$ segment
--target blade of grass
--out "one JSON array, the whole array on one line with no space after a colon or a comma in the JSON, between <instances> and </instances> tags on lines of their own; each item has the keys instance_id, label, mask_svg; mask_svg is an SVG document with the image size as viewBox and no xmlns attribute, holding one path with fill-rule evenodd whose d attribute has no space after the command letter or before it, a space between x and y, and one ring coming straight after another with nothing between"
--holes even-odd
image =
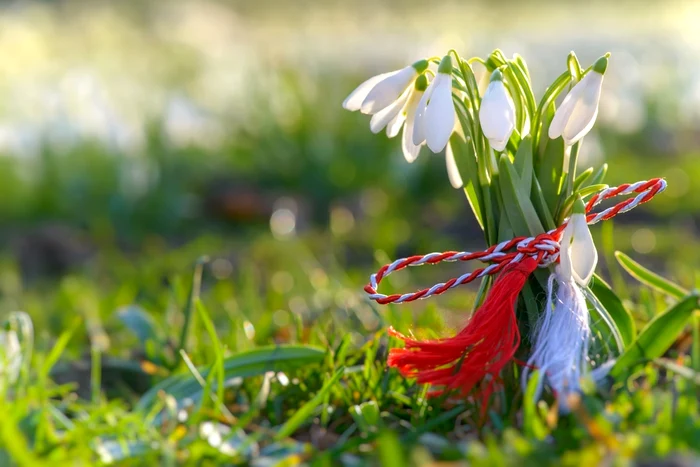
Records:
<instances>
[{"instance_id":1,"label":"blade of grass","mask_svg":"<svg viewBox=\"0 0 700 467\"><path fill-rule=\"evenodd\" d=\"M539 414L537 408L537 402L535 395L542 376L539 370L532 373L528 382L525 393L523 397L523 428L526 436L539 440L544 439L548 434L547 428L543 421L539 418Z\"/></svg>"},{"instance_id":2,"label":"blade of grass","mask_svg":"<svg viewBox=\"0 0 700 467\"><path fill-rule=\"evenodd\" d=\"M224 396L224 369L223 362L224 358L221 344L216 333L215 327L209 316L209 315L201 300L197 299L196 306L199 316L202 321L212 343L212 347L215 354L214 373L217 377L217 398L222 401Z\"/></svg>"},{"instance_id":3,"label":"blade of grass","mask_svg":"<svg viewBox=\"0 0 700 467\"><path fill-rule=\"evenodd\" d=\"M211 398L214 403L218 405L222 415L227 418L229 423L235 423L235 418L225 405L223 398L218 396L217 394L211 393L209 384L195 366L185 351L181 349L180 354L189 370L196 381L200 386Z\"/></svg>"},{"instance_id":4,"label":"blade of grass","mask_svg":"<svg viewBox=\"0 0 700 467\"><path fill-rule=\"evenodd\" d=\"M260 348L248 351L224 359L224 372L226 380L237 377L247 377L260 375L270 371L282 371L286 372L310 365L322 362L326 354L325 350L314 347L295 345ZM163 391L169 393L177 399L181 399L197 392L201 386L195 379L184 374L178 374L170 377L153 387L143 395L136 405L137 410L148 410L154 402L158 400L158 392ZM207 377L210 369L198 369L199 373Z\"/></svg>"},{"instance_id":5,"label":"blade of grass","mask_svg":"<svg viewBox=\"0 0 700 467\"><path fill-rule=\"evenodd\" d=\"M615 256L620 265L631 275L640 282L670 296L679 299L689 294L688 291L666 279L647 269L622 252L616 250Z\"/></svg>"},{"instance_id":6,"label":"blade of grass","mask_svg":"<svg viewBox=\"0 0 700 467\"><path fill-rule=\"evenodd\" d=\"M640 333L636 339L617 360L610 373L615 378L624 375L626 370L640 362L657 358L662 356L674 342L684 329L694 312L698 307L698 296L694 293L689 295L667 310L653 319Z\"/></svg>"},{"instance_id":7,"label":"blade of grass","mask_svg":"<svg viewBox=\"0 0 700 467\"><path fill-rule=\"evenodd\" d=\"M609 313L618 330L626 348L632 343L636 335L636 330L634 321L629 311L625 309L621 301L607 283L596 274L590 284L590 289Z\"/></svg>"},{"instance_id":8,"label":"blade of grass","mask_svg":"<svg viewBox=\"0 0 700 467\"><path fill-rule=\"evenodd\" d=\"M335 373L324 385L314 397L300 408L291 418L284 423L275 436L275 440L278 441L291 435L304 423L311 417L318 406L321 405L326 395L340 379L343 375L345 369L341 367Z\"/></svg>"},{"instance_id":9,"label":"blade of grass","mask_svg":"<svg viewBox=\"0 0 700 467\"><path fill-rule=\"evenodd\" d=\"M654 363L662 367L667 370L672 372L690 381L695 385L700 386L700 373L699 373L692 369L665 358L658 358L654 360Z\"/></svg>"},{"instance_id":10,"label":"blade of grass","mask_svg":"<svg viewBox=\"0 0 700 467\"><path fill-rule=\"evenodd\" d=\"M693 368L696 372L700 373L700 312L695 311L693 319L693 327L692 336L693 340L692 345L691 361L692 361Z\"/></svg>"},{"instance_id":11,"label":"blade of grass","mask_svg":"<svg viewBox=\"0 0 700 467\"><path fill-rule=\"evenodd\" d=\"M204 256L198 259L195 264L192 279L191 285L183 314L185 319L182 330L179 343L178 351L185 349L187 342L188 334L191 323L191 319L194 306L199 297L201 289L201 280L204 264L208 263L208 258Z\"/></svg>"}]
</instances>

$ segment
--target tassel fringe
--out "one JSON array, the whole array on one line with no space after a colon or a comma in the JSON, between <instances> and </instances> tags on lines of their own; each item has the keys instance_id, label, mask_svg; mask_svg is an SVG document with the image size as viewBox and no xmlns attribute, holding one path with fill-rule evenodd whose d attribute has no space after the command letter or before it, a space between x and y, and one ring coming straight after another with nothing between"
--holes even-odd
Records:
<instances>
[{"instance_id":1,"label":"tassel fringe","mask_svg":"<svg viewBox=\"0 0 700 467\"><path fill-rule=\"evenodd\" d=\"M515 315L514 307L519 294L527 279L538 266L538 259L533 257L525 257L522 261L513 263L504 269L494 284L481 307L477 309L465 328L452 338L424 341L417 341L390 328L390 334L404 341L405 349L391 349L388 359L389 366L395 367L406 377L416 378L419 383L426 383L437 387L430 395L438 395L449 390L458 390L463 394L469 393L482 379L486 381L486 387L481 395L483 402L487 401L494 388L499 373L513 357L520 343L520 335Z\"/></svg>"},{"instance_id":2,"label":"tassel fringe","mask_svg":"<svg viewBox=\"0 0 700 467\"><path fill-rule=\"evenodd\" d=\"M561 412L569 411L566 403L568 395L580 391L580 378L586 374L586 362L591 334L589 312L582 292L572 279L564 279L558 266L556 272L550 276L548 284L548 295L546 307L533 333L532 340L534 344L532 354L523 370L522 377L523 390L527 384L532 368L540 369L540 376L534 398L539 400L545 379L558 396Z\"/></svg>"}]
</instances>

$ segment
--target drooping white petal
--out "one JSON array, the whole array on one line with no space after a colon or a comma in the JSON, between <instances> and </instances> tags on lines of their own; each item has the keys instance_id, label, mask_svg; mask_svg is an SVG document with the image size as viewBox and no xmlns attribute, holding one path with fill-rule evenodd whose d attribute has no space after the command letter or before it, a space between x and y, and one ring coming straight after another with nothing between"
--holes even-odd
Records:
<instances>
[{"instance_id":1,"label":"drooping white petal","mask_svg":"<svg viewBox=\"0 0 700 467\"><path fill-rule=\"evenodd\" d=\"M585 77L591 77L586 84L571 115L562 135L566 144L571 145L583 138L590 130L594 124L598 113L598 107L602 86L603 76L595 72L591 72Z\"/></svg>"},{"instance_id":2,"label":"drooping white petal","mask_svg":"<svg viewBox=\"0 0 700 467\"><path fill-rule=\"evenodd\" d=\"M407 120L403 130L402 143L402 151L405 158L407 162L411 163L415 161L419 154L422 145L414 145L412 139L414 127L414 122Z\"/></svg>"},{"instance_id":3,"label":"drooping white petal","mask_svg":"<svg viewBox=\"0 0 700 467\"><path fill-rule=\"evenodd\" d=\"M452 98L452 80L450 75L444 75L439 73L435 81L436 83L423 117L426 142L428 146L433 152L437 153L443 150L447 144L454 128L456 118L454 106Z\"/></svg>"},{"instance_id":4,"label":"drooping white petal","mask_svg":"<svg viewBox=\"0 0 700 467\"><path fill-rule=\"evenodd\" d=\"M589 229L584 214L573 214L570 219L563 233L561 242L560 255L561 274L566 278L573 277L580 285L585 287L589 282L597 265L598 255Z\"/></svg>"},{"instance_id":5,"label":"drooping white petal","mask_svg":"<svg viewBox=\"0 0 700 467\"><path fill-rule=\"evenodd\" d=\"M378 133L387 126L388 123L392 121L395 117L401 113L410 94L410 89L404 92L397 100L385 108L373 115L370 121L370 128L373 133Z\"/></svg>"},{"instance_id":6,"label":"drooping white petal","mask_svg":"<svg viewBox=\"0 0 700 467\"><path fill-rule=\"evenodd\" d=\"M405 122L406 116L405 110L400 111L389 123L386 128L386 133L388 138L392 138L397 136Z\"/></svg>"},{"instance_id":7,"label":"drooping white petal","mask_svg":"<svg viewBox=\"0 0 700 467\"><path fill-rule=\"evenodd\" d=\"M591 129L596 120L603 79L603 75L592 70L582 78L571 90L555 113L548 132L550 138L556 138L563 135L566 144L571 145L583 138Z\"/></svg>"},{"instance_id":8,"label":"drooping white petal","mask_svg":"<svg viewBox=\"0 0 700 467\"><path fill-rule=\"evenodd\" d=\"M389 72L377 75L370 78L358 86L355 90L351 92L343 102L343 108L352 111L360 110L362 103L366 98L369 93L376 84L385 78L389 77L390 75L398 73L400 70Z\"/></svg>"},{"instance_id":9,"label":"drooping white petal","mask_svg":"<svg viewBox=\"0 0 700 467\"><path fill-rule=\"evenodd\" d=\"M500 140L489 139L489 142L492 148L496 151L503 151L507 145L509 138L508 139Z\"/></svg>"},{"instance_id":10,"label":"drooping white petal","mask_svg":"<svg viewBox=\"0 0 700 467\"><path fill-rule=\"evenodd\" d=\"M491 145L496 151L502 151L507 143L515 127L515 106L505 86L501 80L491 82L482 101L479 113L480 124L484 135L488 138Z\"/></svg>"},{"instance_id":11,"label":"drooping white petal","mask_svg":"<svg viewBox=\"0 0 700 467\"><path fill-rule=\"evenodd\" d=\"M413 143L413 134L417 108L425 92L417 90L413 90L405 107L406 119L403 131L402 140L402 151L407 162L412 163L418 156L420 151L421 145L417 145Z\"/></svg>"},{"instance_id":12,"label":"drooping white petal","mask_svg":"<svg viewBox=\"0 0 700 467\"><path fill-rule=\"evenodd\" d=\"M571 114L572 114L579 96L582 92L581 81L573 87L565 97L560 106L556 109L555 114L549 126L548 134L551 139L555 139L562 135Z\"/></svg>"},{"instance_id":13,"label":"drooping white petal","mask_svg":"<svg viewBox=\"0 0 700 467\"><path fill-rule=\"evenodd\" d=\"M408 66L384 78L373 86L362 103L360 111L365 114L374 114L390 105L400 97L408 87L417 77L418 73L413 66Z\"/></svg>"},{"instance_id":14,"label":"drooping white petal","mask_svg":"<svg viewBox=\"0 0 700 467\"><path fill-rule=\"evenodd\" d=\"M438 75L428 86L417 105L414 122L412 141L414 145L421 145L426 140L425 127L425 117L426 109L436 86L441 79L441 75Z\"/></svg>"},{"instance_id":15,"label":"drooping white petal","mask_svg":"<svg viewBox=\"0 0 700 467\"><path fill-rule=\"evenodd\" d=\"M453 188L458 189L463 186L463 181L459 172L452 149L450 144L448 143L446 147L445 154L447 171L449 180Z\"/></svg>"},{"instance_id":16,"label":"drooping white petal","mask_svg":"<svg viewBox=\"0 0 700 467\"><path fill-rule=\"evenodd\" d=\"M414 88L406 91L407 98L402 109L388 124L386 133L388 138L392 138L398 135L408 116L409 106L415 107L420 97L416 98L415 94L419 92ZM414 100L416 104L413 104Z\"/></svg>"}]
</instances>

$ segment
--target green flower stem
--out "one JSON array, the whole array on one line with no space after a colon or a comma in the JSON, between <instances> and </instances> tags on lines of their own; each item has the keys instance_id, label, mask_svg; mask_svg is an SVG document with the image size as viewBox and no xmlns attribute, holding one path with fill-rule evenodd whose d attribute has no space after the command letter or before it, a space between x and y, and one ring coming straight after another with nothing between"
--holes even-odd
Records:
<instances>
[{"instance_id":1,"label":"green flower stem","mask_svg":"<svg viewBox=\"0 0 700 467\"><path fill-rule=\"evenodd\" d=\"M568 85L571 80L570 74L568 71L561 74L546 91L540 102L537 112L535 112L532 123L533 145L533 150L536 154L538 150L541 136L543 116L549 107L554 101L561 91Z\"/></svg>"},{"instance_id":2,"label":"green flower stem","mask_svg":"<svg viewBox=\"0 0 700 467\"><path fill-rule=\"evenodd\" d=\"M694 316L692 322L692 334L693 338L692 351L692 357L691 355L693 369L697 372L700 372L700 311L695 311Z\"/></svg>"},{"instance_id":3,"label":"green flower stem","mask_svg":"<svg viewBox=\"0 0 700 467\"><path fill-rule=\"evenodd\" d=\"M570 197L573 193L574 181L576 177L576 171L578 158L580 147L582 140L572 145L569 161L566 185L566 190L565 197Z\"/></svg>"},{"instance_id":4,"label":"green flower stem","mask_svg":"<svg viewBox=\"0 0 700 467\"><path fill-rule=\"evenodd\" d=\"M566 217L569 206L567 205L567 201L573 198L573 188L578 155L581 141L579 141L569 148L565 148L565 152L567 149L570 151L567 165L565 157L563 172L560 181L559 192L559 197L557 201L555 212L555 218L560 221Z\"/></svg>"}]
</instances>

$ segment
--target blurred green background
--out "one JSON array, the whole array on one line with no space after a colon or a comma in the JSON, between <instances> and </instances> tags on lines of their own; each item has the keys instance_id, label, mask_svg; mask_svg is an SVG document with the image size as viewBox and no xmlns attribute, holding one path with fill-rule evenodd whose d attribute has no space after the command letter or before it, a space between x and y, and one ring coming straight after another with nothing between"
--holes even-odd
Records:
<instances>
[{"instance_id":1,"label":"blurred green background","mask_svg":"<svg viewBox=\"0 0 700 467\"><path fill-rule=\"evenodd\" d=\"M214 278L236 282L249 272L268 287L300 293L295 267L307 278L349 274L348 290L340 304L362 300L361 287L378 264L398 256L428 251L484 247L482 238L462 193L449 187L442 158L425 152L412 166L404 162L398 141L370 133L367 117L341 110L342 99L367 77L455 47L463 56L486 55L495 48L525 56L539 92L564 69L567 52L575 50L584 66L606 51L613 53L596 126L582 148L581 165L610 164L607 181L610 185L661 176L668 178L670 188L659 199L615 222L615 245L691 287L700 254L697 225L700 200L692 182L700 175L700 78L699 3L678 1L615 2L281 1L180 1L104 2L55 1L3 3L0 24L0 230L4 266L0 284L3 310L32 308L22 287L49 288L72 274L104 274L119 284L119 266L139 275L158 262L162 276L185 272L200 254L212 255ZM425 282L446 277L450 268L423 272ZM294 309L294 301L284 300L275 307ZM44 308L35 319L52 320Z\"/></svg>"}]
</instances>

